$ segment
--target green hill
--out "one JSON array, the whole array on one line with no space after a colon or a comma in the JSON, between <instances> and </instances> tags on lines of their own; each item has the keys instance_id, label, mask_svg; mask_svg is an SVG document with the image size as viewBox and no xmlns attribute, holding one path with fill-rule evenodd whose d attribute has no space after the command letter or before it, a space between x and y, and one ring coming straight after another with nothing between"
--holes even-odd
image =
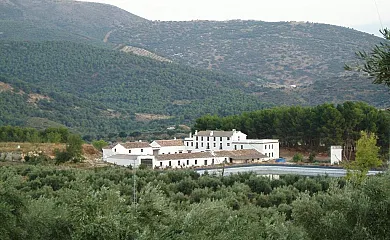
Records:
<instances>
[{"instance_id":1,"label":"green hill","mask_svg":"<svg viewBox=\"0 0 390 240\"><path fill-rule=\"evenodd\" d=\"M127 132L141 128L166 127L166 124L188 123L197 117L208 113L226 116L235 113L262 108L264 105L256 98L243 93L245 88L242 80L233 75L227 75L180 66L176 64L161 62L125 53L69 42L22 42L2 41L0 45L0 76L0 92L1 124L24 125L33 118L44 118L74 129L79 132L100 134L123 131ZM160 121L149 122L155 119Z\"/></svg>"}]
</instances>

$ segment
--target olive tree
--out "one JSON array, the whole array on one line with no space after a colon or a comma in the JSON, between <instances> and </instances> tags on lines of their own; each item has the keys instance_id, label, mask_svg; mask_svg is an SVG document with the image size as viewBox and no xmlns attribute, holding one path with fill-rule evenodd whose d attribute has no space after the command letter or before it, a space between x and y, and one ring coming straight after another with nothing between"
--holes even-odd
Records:
<instances>
[{"instance_id":1,"label":"olive tree","mask_svg":"<svg viewBox=\"0 0 390 240\"><path fill-rule=\"evenodd\" d=\"M366 73L373 79L373 83L378 84L383 84L390 87L390 29L379 30L385 39L384 41L376 45L372 48L370 52L362 51L357 52L356 55L359 61L355 66L345 65L345 69L348 70L361 71Z\"/></svg>"}]
</instances>

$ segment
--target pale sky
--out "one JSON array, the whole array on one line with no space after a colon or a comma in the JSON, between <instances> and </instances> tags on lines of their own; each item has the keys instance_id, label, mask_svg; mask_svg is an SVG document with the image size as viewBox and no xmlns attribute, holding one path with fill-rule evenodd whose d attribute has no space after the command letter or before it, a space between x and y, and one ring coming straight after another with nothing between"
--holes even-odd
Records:
<instances>
[{"instance_id":1,"label":"pale sky","mask_svg":"<svg viewBox=\"0 0 390 240\"><path fill-rule=\"evenodd\" d=\"M227 20L236 19L251 20L274 21L305 21L330 24L349 27L359 30L369 32L378 35L378 31L381 27L380 18L384 27L390 28L390 14L387 13L390 9L390 0L269 0L267 1L261 0L156 0L82 0L84 1L105 3L117 6L141 17L151 20L174 21L197 20ZM379 7L377 12L376 4Z\"/></svg>"}]
</instances>

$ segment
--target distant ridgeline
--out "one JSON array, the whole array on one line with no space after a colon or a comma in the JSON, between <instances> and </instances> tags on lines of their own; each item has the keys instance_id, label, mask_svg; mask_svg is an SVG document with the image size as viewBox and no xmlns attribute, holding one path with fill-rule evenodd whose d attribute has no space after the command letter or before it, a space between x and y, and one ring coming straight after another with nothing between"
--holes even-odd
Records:
<instances>
[{"instance_id":1,"label":"distant ridgeline","mask_svg":"<svg viewBox=\"0 0 390 240\"><path fill-rule=\"evenodd\" d=\"M248 138L274 138L279 139L281 147L289 147L302 148L315 150L323 148L327 149L332 145L344 145L346 149L354 149L356 142L360 137L360 131L366 131L374 133L378 136L378 144L381 148L382 155L388 152L390 128L390 111L380 110L361 102L346 102L343 104L334 105L332 104L324 104L314 107L302 107L298 106L288 107L279 107L257 111L244 113L240 115L222 117L207 115L197 119L194 128L198 130L213 129L230 130L228 129L235 128L248 134Z\"/></svg>"}]
</instances>

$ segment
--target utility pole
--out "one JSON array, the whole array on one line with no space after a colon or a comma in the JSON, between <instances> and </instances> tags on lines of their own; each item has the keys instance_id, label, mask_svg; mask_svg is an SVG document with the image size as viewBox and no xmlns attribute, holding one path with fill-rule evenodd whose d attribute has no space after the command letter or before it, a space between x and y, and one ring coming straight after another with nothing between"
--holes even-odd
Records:
<instances>
[{"instance_id":1,"label":"utility pole","mask_svg":"<svg viewBox=\"0 0 390 240\"><path fill-rule=\"evenodd\" d=\"M388 168L390 168L390 127L389 125L388 136L389 143L388 152ZM385 109L390 112L390 108Z\"/></svg>"},{"instance_id":2,"label":"utility pole","mask_svg":"<svg viewBox=\"0 0 390 240\"><path fill-rule=\"evenodd\" d=\"M135 161L137 160L134 160L133 165L133 203L135 207L136 210L137 203L137 199L136 192L137 194L136 183L136 166Z\"/></svg>"}]
</instances>

